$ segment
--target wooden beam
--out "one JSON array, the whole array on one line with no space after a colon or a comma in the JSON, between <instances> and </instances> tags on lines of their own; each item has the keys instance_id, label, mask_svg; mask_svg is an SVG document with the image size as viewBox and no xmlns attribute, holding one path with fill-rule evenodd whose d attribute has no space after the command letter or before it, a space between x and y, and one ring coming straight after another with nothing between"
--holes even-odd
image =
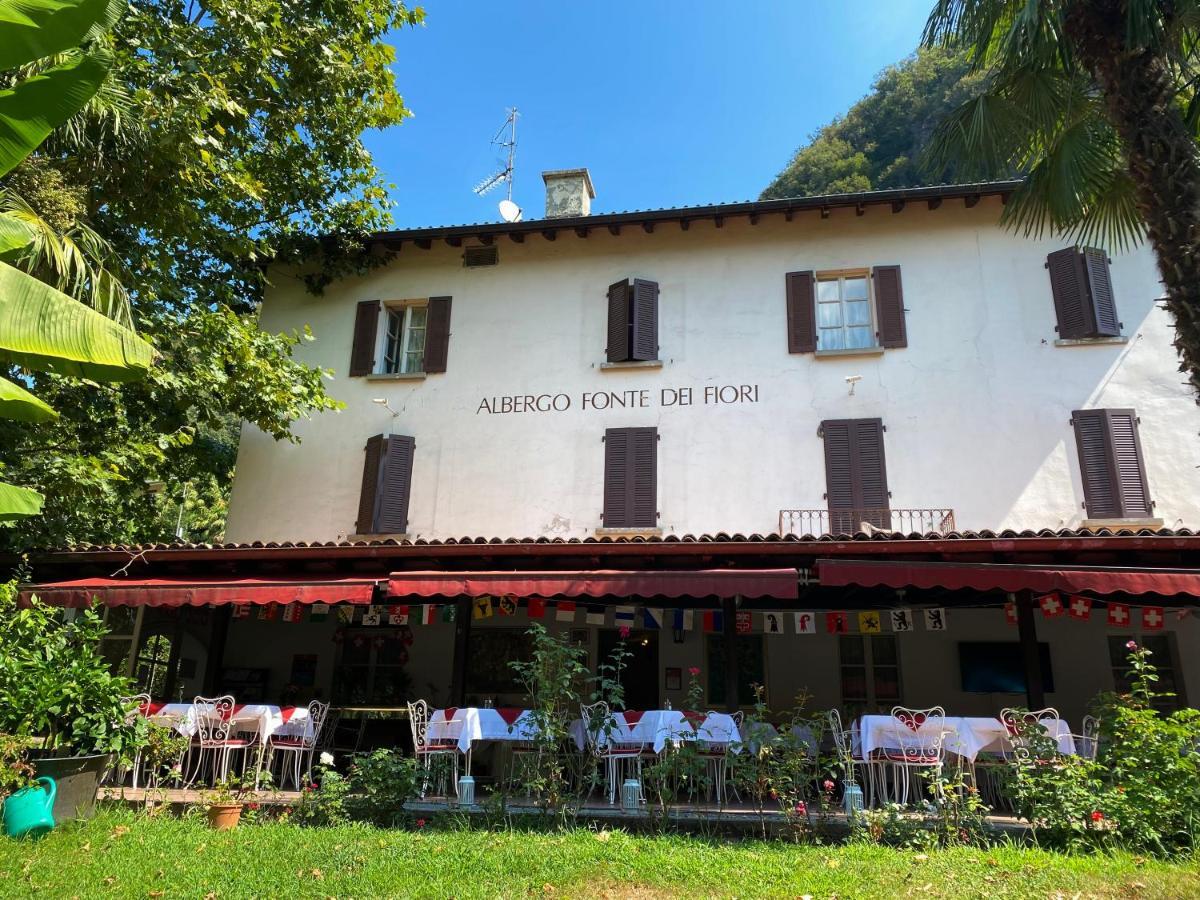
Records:
<instances>
[{"instance_id":1,"label":"wooden beam","mask_svg":"<svg viewBox=\"0 0 1200 900\"><path fill-rule=\"evenodd\" d=\"M390 239L382 241L382 246L390 252L399 253L403 245L403 241L398 239Z\"/></svg>"},{"instance_id":2,"label":"wooden beam","mask_svg":"<svg viewBox=\"0 0 1200 900\"><path fill-rule=\"evenodd\" d=\"M481 234L476 236L477 240L484 246L491 246L494 241L494 236L489 234Z\"/></svg>"},{"instance_id":3,"label":"wooden beam","mask_svg":"<svg viewBox=\"0 0 1200 900\"><path fill-rule=\"evenodd\" d=\"M927 205L929 210L935 210L940 207L942 202L941 198L932 198L927 201Z\"/></svg>"},{"instance_id":4,"label":"wooden beam","mask_svg":"<svg viewBox=\"0 0 1200 900\"><path fill-rule=\"evenodd\" d=\"M759 221L759 215L755 213L751 213L748 218L751 225L757 225Z\"/></svg>"},{"instance_id":5,"label":"wooden beam","mask_svg":"<svg viewBox=\"0 0 1200 900\"><path fill-rule=\"evenodd\" d=\"M541 232L545 240L552 241L556 240L557 230L553 229L545 229Z\"/></svg>"},{"instance_id":6,"label":"wooden beam","mask_svg":"<svg viewBox=\"0 0 1200 900\"><path fill-rule=\"evenodd\" d=\"M862 217L865 213L865 204L860 202L861 203L856 204L855 210L856 216Z\"/></svg>"},{"instance_id":7,"label":"wooden beam","mask_svg":"<svg viewBox=\"0 0 1200 900\"><path fill-rule=\"evenodd\" d=\"M523 243L525 239L524 233L518 232L510 232L509 236L512 241L516 243Z\"/></svg>"},{"instance_id":8,"label":"wooden beam","mask_svg":"<svg viewBox=\"0 0 1200 900\"><path fill-rule=\"evenodd\" d=\"M681 218L679 221L680 226L682 231L688 231L690 226L690 220L686 218Z\"/></svg>"},{"instance_id":9,"label":"wooden beam","mask_svg":"<svg viewBox=\"0 0 1200 900\"><path fill-rule=\"evenodd\" d=\"M614 236L619 236L622 227L618 224L610 224L607 226L610 234Z\"/></svg>"},{"instance_id":10,"label":"wooden beam","mask_svg":"<svg viewBox=\"0 0 1200 900\"><path fill-rule=\"evenodd\" d=\"M1034 611L1035 603L1032 591L1022 591L1016 599L1018 618L1018 635L1022 650L1023 666L1026 683L1027 707L1031 710L1038 710L1045 707L1045 697L1041 666L1041 662Z\"/></svg>"},{"instance_id":11,"label":"wooden beam","mask_svg":"<svg viewBox=\"0 0 1200 900\"><path fill-rule=\"evenodd\" d=\"M202 684L206 696L215 696L221 686L221 675L224 665L225 652L233 609L232 604L210 608L211 624L204 678ZM135 654L138 648L134 647Z\"/></svg>"},{"instance_id":12,"label":"wooden beam","mask_svg":"<svg viewBox=\"0 0 1200 900\"><path fill-rule=\"evenodd\" d=\"M415 239L414 242L420 249L425 250L431 249L432 243L431 239L424 238L422 239Z\"/></svg>"},{"instance_id":13,"label":"wooden beam","mask_svg":"<svg viewBox=\"0 0 1200 900\"><path fill-rule=\"evenodd\" d=\"M736 618L736 598L728 597L722 599L722 630L725 668L724 680L726 707L729 712L735 712L739 708L738 697L738 672Z\"/></svg>"},{"instance_id":14,"label":"wooden beam","mask_svg":"<svg viewBox=\"0 0 1200 900\"><path fill-rule=\"evenodd\" d=\"M891 208L894 215L902 211L906 205L904 200L898 200L891 203Z\"/></svg>"},{"instance_id":15,"label":"wooden beam","mask_svg":"<svg viewBox=\"0 0 1200 900\"><path fill-rule=\"evenodd\" d=\"M714 224L716 228L722 228L724 223L724 217L721 215L715 215L714 218Z\"/></svg>"},{"instance_id":16,"label":"wooden beam","mask_svg":"<svg viewBox=\"0 0 1200 900\"><path fill-rule=\"evenodd\" d=\"M789 222L793 221L794 215L794 209L789 207L785 211L785 221Z\"/></svg>"},{"instance_id":17,"label":"wooden beam","mask_svg":"<svg viewBox=\"0 0 1200 900\"><path fill-rule=\"evenodd\" d=\"M642 224L643 230L647 233L653 233L654 229L654 223L650 221L644 221Z\"/></svg>"},{"instance_id":18,"label":"wooden beam","mask_svg":"<svg viewBox=\"0 0 1200 900\"><path fill-rule=\"evenodd\" d=\"M457 706L465 706L466 688L466 678L468 659L469 642L473 609L471 598L459 598L455 604L455 632L452 661L449 704Z\"/></svg>"},{"instance_id":19,"label":"wooden beam","mask_svg":"<svg viewBox=\"0 0 1200 900\"><path fill-rule=\"evenodd\" d=\"M829 219L831 210L829 206L823 206L820 211L820 215L822 219Z\"/></svg>"},{"instance_id":20,"label":"wooden beam","mask_svg":"<svg viewBox=\"0 0 1200 900\"><path fill-rule=\"evenodd\" d=\"M965 207L968 209L972 208L980 202L981 196L980 194L973 194L964 198Z\"/></svg>"},{"instance_id":21,"label":"wooden beam","mask_svg":"<svg viewBox=\"0 0 1200 900\"><path fill-rule=\"evenodd\" d=\"M579 226L574 229L577 236L581 238L587 238L590 232L590 228L586 226Z\"/></svg>"},{"instance_id":22,"label":"wooden beam","mask_svg":"<svg viewBox=\"0 0 1200 900\"><path fill-rule=\"evenodd\" d=\"M447 236L445 239L447 244L452 247L457 248L462 247L462 236Z\"/></svg>"}]
</instances>

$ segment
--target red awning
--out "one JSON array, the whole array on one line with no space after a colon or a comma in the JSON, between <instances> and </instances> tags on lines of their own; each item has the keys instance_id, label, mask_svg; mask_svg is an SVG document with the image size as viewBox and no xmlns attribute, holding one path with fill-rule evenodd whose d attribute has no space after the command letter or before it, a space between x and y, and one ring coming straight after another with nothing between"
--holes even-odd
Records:
<instances>
[{"instance_id":1,"label":"red awning","mask_svg":"<svg viewBox=\"0 0 1200 900\"><path fill-rule=\"evenodd\" d=\"M1151 569L1134 569L1114 567L1087 567L873 561L830 559L819 559L816 565L819 582L822 586L862 586L866 587L970 589L982 591L1087 592L1098 594L1152 594L1200 598L1200 572L1193 570Z\"/></svg>"},{"instance_id":2,"label":"red awning","mask_svg":"<svg viewBox=\"0 0 1200 900\"><path fill-rule=\"evenodd\" d=\"M727 597L794 599L798 598L798 572L794 569L723 570L658 571L585 570L581 571L478 571L462 572L420 571L391 573L388 584L389 594L393 596L477 596L510 594L522 597L634 596L675 598L716 596Z\"/></svg>"},{"instance_id":3,"label":"red awning","mask_svg":"<svg viewBox=\"0 0 1200 900\"><path fill-rule=\"evenodd\" d=\"M62 582L22 586L19 598L24 604L33 595L54 606L81 607L89 605L94 598L109 606L163 606L289 603L370 603L377 580L364 578L300 579L266 579L252 578L230 579L161 578L149 579L119 578L90 578Z\"/></svg>"}]
</instances>

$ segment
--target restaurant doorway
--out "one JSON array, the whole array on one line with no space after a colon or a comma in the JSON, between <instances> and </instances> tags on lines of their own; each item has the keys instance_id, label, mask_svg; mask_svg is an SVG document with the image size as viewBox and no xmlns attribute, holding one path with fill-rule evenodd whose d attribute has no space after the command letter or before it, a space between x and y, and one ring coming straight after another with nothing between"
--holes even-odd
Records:
<instances>
[{"instance_id":1,"label":"restaurant doorway","mask_svg":"<svg viewBox=\"0 0 1200 900\"><path fill-rule=\"evenodd\" d=\"M659 709L659 658L658 631L633 630L625 640L625 646L630 655L625 658L620 680L624 690L625 708L636 710ZM617 629L601 629L598 636L598 664L605 663L621 639Z\"/></svg>"}]
</instances>

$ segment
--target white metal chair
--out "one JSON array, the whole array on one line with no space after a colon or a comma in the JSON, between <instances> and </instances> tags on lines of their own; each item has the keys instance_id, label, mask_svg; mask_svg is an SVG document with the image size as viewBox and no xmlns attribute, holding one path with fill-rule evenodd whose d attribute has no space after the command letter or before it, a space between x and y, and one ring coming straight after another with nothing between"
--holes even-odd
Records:
<instances>
[{"instance_id":1,"label":"white metal chair","mask_svg":"<svg viewBox=\"0 0 1200 900\"><path fill-rule=\"evenodd\" d=\"M705 761L706 770L713 788L714 798L722 805L726 798L726 791L729 756L734 743L732 729L715 727L709 723L717 713L710 710L705 713L705 717L697 730L696 737L698 746L697 755ZM729 714L732 725L738 730L739 736L744 717L744 711L739 710Z\"/></svg>"},{"instance_id":2,"label":"white metal chair","mask_svg":"<svg viewBox=\"0 0 1200 900\"><path fill-rule=\"evenodd\" d=\"M192 709L192 723L196 729L191 749L195 757L194 768L189 765L190 773L184 777L185 786L190 787L203 770L206 757L210 762L214 783L228 779L231 760L234 753L243 753L242 768L244 772L251 752L260 752L257 728L247 728L245 723L239 723L235 733L232 719L236 703L232 694L213 698L194 697Z\"/></svg>"},{"instance_id":3,"label":"white metal chair","mask_svg":"<svg viewBox=\"0 0 1200 900\"><path fill-rule=\"evenodd\" d=\"M861 784L865 794L865 804L869 807L873 807L876 793L876 770L879 765L876 761L863 757L860 750L856 750L853 732L844 727L840 712L837 708L831 708L826 714L826 725L832 736L833 744L846 775L851 783L858 784L855 772L858 768L865 776L866 784Z\"/></svg>"},{"instance_id":4,"label":"white metal chair","mask_svg":"<svg viewBox=\"0 0 1200 900\"><path fill-rule=\"evenodd\" d=\"M450 776L455 797L458 797L458 763L459 749L456 742L450 739L428 739L428 733L430 714L429 704L423 699L407 704L415 756L421 763L426 773L420 790L423 799L428 789L435 759L440 758L448 759L450 763ZM443 795L448 796L448 791Z\"/></svg>"},{"instance_id":5,"label":"white metal chair","mask_svg":"<svg viewBox=\"0 0 1200 900\"><path fill-rule=\"evenodd\" d=\"M290 728L269 736L267 746L268 755L267 768L271 769L276 751L280 753L280 775L279 788L283 787L289 774L296 789L300 790L302 769L307 780L311 771L314 752L319 743L330 704L313 699L307 707L308 717L298 721L295 728Z\"/></svg>"},{"instance_id":6,"label":"white metal chair","mask_svg":"<svg viewBox=\"0 0 1200 900\"><path fill-rule=\"evenodd\" d=\"M142 754L139 748L128 767L121 764L115 765L108 774L106 781L118 785L123 783L126 775L131 773L131 787L136 790L138 786L139 773L142 763ZM125 721L129 724L135 722L138 717L145 716L148 711L151 700L150 694L144 692L122 698L122 705L127 709Z\"/></svg>"},{"instance_id":7,"label":"white metal chair","mask_svg":"<svg viewBox=\"0 0 1200 900\"><path fill-rule=\"evenodd\" d=\"M616 734L617 727L607 703L601 701L590 705L581 705L581 712L588 746L592 753L605 763L608 792L610 805L615 802L619 781L623 773L636 772L638 782L641 783L643 742L623 740Z\"/></svg>"},{"instance_id":8,"label":"white metal chair","mask_svg":"<svg viewBox=\"0 0 1200 900\"><path fill-rule=\"evenodd\" d=\"M890 737L897 746L884 748L878 752L878 758L886 768L891 768L893 777L893 800L901 804L907 801L913 773L928 772L935 775L941 771L945 759L944 740L946 732L944 708L939 706L926 709L913 709L897 706L890 711L895 724Z\"/></svg>"},{"instance_id":9,"label":"white metal chair","mask_svg":"<svg viewBox=\"0 0 1200 900\"><path fill-rule=\"evenodd\" d=\"M1077 754L1083 758L1095 761L1098 753L1100 720L1096 717L1088 714L1082 719L1081 733L1073 736Z\"/></svg>"},{"instance_id":10,"label":"white metal chair","mask_svg":"<svg viewBox=\"0 0 1200 900\"><path fill-rule=\"evenodd\" d=\"M1036 749L1024 735L1033 726L1041 726L1049 738L1058 737L1046 728L1046 722L1056 722L1061 718L1056 708L1046 708L1039 710L1028 710L1017 708L1003 708L1000 714L1000 720L1006 731L1006 738L1004 742L1004 756L1007 762L1020 761L1027 762L1035 758Z\"/></svg>"}]
</instances>

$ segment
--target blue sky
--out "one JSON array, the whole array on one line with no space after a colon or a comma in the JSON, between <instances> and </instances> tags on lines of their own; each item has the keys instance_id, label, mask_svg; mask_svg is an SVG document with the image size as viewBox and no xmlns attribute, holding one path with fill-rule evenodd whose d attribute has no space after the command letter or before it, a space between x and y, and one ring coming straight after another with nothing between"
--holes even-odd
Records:
<instances>
[{"instance_id":1,"label":"blue sky","mask_svg":"<svg viewBox=\"0 0 1200 900\"><path fill-rule=\"evenodd\" d=\"M592 3L575 0L428 0L425 27L395 33L397 83L414 116L399 127L367 136L367 144L393 188L398 227L494 221L501 191L477 198L470 189L497 168L500 152L488 144L511 105L520 108L514 199L531 219L543 211L542 170L587 166L597 191L594 213L751 199L758 195L806 138L865 94L878 71L913 51L933 0L744 0L740 3L672 0Z\"/></svg>"}]
</instances>

